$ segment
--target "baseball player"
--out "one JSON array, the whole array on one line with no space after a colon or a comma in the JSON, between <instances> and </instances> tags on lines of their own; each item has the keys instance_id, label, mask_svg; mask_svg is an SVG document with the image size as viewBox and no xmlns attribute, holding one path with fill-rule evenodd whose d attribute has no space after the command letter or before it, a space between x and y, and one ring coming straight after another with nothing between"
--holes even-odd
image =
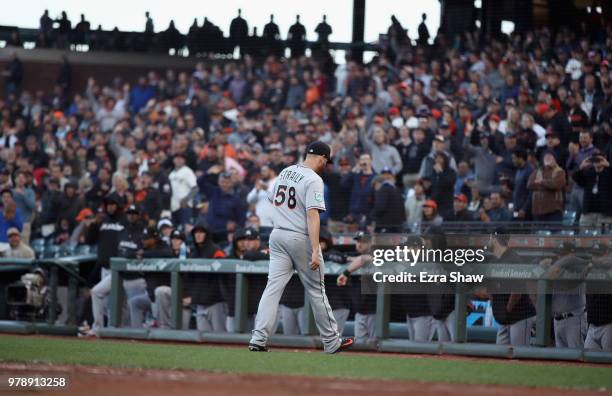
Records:
<instances>
[{"instance_id":1,"label":"baseball player","mask_svg":"<svg viewBox=\"0 0 612 396\"><path fill-rule=\"evenodd\" d=\"M535 323L535 309L528 294L514 293L504 293L500 292L499 285L491 290L491 301L494 318L499 324L496 343L500 345L525 346L530 344L531 329ZM513 248L509 247L510 235L502 228L498 228L491 236L489 245L495 261L500 264L515 263L520 262L520 258Z\"/></svg>"},{"instance_id":2,"label":"baseball player","mask_svg":"<svg viewBox=\"0 0 612 396\"><path fill-rule=\"evenodd\" d=\"M354 321L354 332L356 342L373 344L377 342L375 330L376 310L376 295L372 294L365 294L361 292L361 277L355 277L351 280L350 287L350 292L352 296L352 303L355 314ZM350 274L363 267L368 267L371 263L372 259L371 252L372 236L363 231L359 231L353 238L356 242L355 246L358 256L351 257L347 260L351 261L344 272L338 276L336 282L338 287L346 287L349 283L349 278Z\"/></svg>"},{"instance_id":3,"label":"baseball player","mask_svg":"<svg viewBox=\"0 0 612 396\"><path fill-rule=\"evenodd\" d=\"M350 347L354 342L353 338L341 338L338 328L325 292L323 259L319 242L320 226L320 211L325 211L323 191L323 181L319 175L331 158L331 149L327 144L318 141L312 143L307 147L305 161L301 164L290 166L282 170L276 180L273 195L268 197L275 207L272 217L274 228L270 236L270 261L268 282L260 301L251 340L249 344L249 351L267 351L266 343L275 326L279 302L285 287L296 270L310 299L315 321L323 342L325 353L335 353Z\"/></svg>"},{"instance_id":4,"label":"baseball player","mask_svg":"<svg viewBox=\"0 0 612 396\"><path fill-rule=\"evenodd\" d=\"M586 284L581 281L571 281L559 282L552 282L551 288L552 290L552 306L555 342L555 347L568 348L583 348L587 325L585 312L586 306ZM554 259L548 258L540 261L540 265L547 269L546 277L551 280L558 279L562 271L565 267L576 266L584 266L586 269L590 261L577 256L571 243L564 243L564 247L559 256Z\"/></svg>"}]
</instances>

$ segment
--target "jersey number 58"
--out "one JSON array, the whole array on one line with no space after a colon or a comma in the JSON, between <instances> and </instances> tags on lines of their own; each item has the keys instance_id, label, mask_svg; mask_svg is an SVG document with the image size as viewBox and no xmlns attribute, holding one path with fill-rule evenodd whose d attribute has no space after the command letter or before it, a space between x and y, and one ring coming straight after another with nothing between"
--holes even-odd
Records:
<instances>
[{"instance_id":1,"label":"jersey number 58","mask_svg":"<svg viewBox=\"0 0 612 396\"><path fill-rule=\"evenodd\" d=\"M280 206L284 204L285 200L287 200L287 205L289 209L294 209L297 205L296 192L294 187L289 187L289 189L287 185L279 185L276 192L275 196L274 201L275 206Z\"/></svg>"}]
</instances>

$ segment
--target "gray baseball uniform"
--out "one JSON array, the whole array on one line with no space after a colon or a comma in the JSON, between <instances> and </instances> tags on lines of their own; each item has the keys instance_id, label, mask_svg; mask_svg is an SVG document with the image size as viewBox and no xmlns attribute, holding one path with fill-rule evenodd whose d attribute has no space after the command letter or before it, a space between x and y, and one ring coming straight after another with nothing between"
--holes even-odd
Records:
<instances>
[{"instance_id":1,"label":"gray baseball uniform","mask_svg":"<svg viewBox=\"0 0 612 396\"><path fill-rule=\"evenodd\" d=\"M296 271L308 294L313 311L315 321L323 342L325 352L332 353L340 347L341 340L333 313L325 293L324 282L324 267L322 253L320 257L321 266L316 270L312 270L309 265L312 249L308 234L307 211L311 209L325 210L322 178L310 168L300 165L293 165L280 172L274 187L273 196L268 196L275 209L272 216L274 228L270 236L270 262L267 286L261 298L250 343L264 347L275 326L279 302L285 287Z\"/></svg>"}]
</instances>

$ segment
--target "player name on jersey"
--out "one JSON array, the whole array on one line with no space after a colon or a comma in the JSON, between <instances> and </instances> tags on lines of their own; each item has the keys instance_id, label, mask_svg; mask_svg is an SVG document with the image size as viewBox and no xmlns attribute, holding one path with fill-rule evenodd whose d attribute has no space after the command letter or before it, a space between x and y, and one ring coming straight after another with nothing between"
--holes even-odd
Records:
<instances>
[{"instance_id":1,"label":"player name on jersey","mask_svg":"<svg viewBox=\"0 0 612 396\"><path fill-rule=\"evenodd\" d=\"M283 181L292 181L297 184L298 183L302 181L305 177L302 173L287 169L285 169L278 175L278 180Z\"/></svg>"}]
</instances>

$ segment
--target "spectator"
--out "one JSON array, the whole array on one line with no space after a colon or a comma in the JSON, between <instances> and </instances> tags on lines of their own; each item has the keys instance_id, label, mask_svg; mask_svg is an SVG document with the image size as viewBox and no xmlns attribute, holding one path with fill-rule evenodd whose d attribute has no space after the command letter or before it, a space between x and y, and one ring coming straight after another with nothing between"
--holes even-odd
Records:
<instances>
[{"instance_id":1,"label":"spectator","mask_svg":"<svg viewBox=\"0 0 612 396\"><path fill-rule=\"evenodd\" d=\"M433 200L429 199L424 202L423 206L422 221L430 225L434 225L438 226L442 224L443 219L438 213L438 208L437 203Z\"/></svg>"},{"instance_id":2,"label":"spectator","mask_svg":"<svg viewBox=\"0 0 612 396\"><path fill-rule=\"evenodd\" d=\"M2 211L0 214L0 242L8 242L7 232L9 228L17 228L21 232L23 225L21 215L12 197L12 194L10 190L4 190L2 193Z\"/></svg>"},{"instance_id":3,"label":"spectator","mask_svg":"<svg viewBox=\"0 0 612 396\"><path fill-rule=\"evenodd\" d=\"M400 179L406 188L411 187L413 183L417 180L420 167L423 160L429 153L429 148L426 142L425 133L422 129L418 128L412 132L412 139L410 136L410 131L407 127L403 126L399 128L400 138L394 145L400 156L402 164L402 169L400 173Z\"/></svg>"},{"instance_id":4,"label":"spectator","mask_svg":"<svg viewBox=\"0 0 612 396\"><path fill-rule=\"evenodd\" d=\"M584 204L583 213L580 219L580 226L597 227L604 223L612 224L612 207L609 203L610 197L612 197L612 173L609 168L609 163L603 155L598 154L584 159L579 168L573 175L573 179L580 187L584 189Z\"/></svg>"},{"instance_id":5,"label":"spectator","mask_svg":"<svg viewBox=\"0 0 612 396\"><path fill-rule=\"evenodd\" d=\"M298 58L304 55L305 47L306 34L306 30L304 26L300 23L300 16L296 14L296 21L290 28L288 32L287 39L289 42L289 47L291 51L291 58Z\"/></svg>"},{"instance_id":6,"label":"spectator","mask_svg":"<svg viewBox=\"0 0 612 396\"><path fill-rule=\"evenodd\" d=\"M532 216L535 221L554 222L561 222L563 219L564 197L563 192L566 182L566 178L564 170L557 165L554 155L547 153L543 159L543 167L532 172L527 183L527 188L531 190L531 208Z\"/></svg>"},{"instance_id":7,"label":"spectator","mask_svg":"<svg viewBox=\"0 0 612 396\"><path fill-rule=\"evenodd\" d=\"M203 176L198 179L198 184L200 192L204 194L209 200L209 206L207 218L207 222L211 230L213 241L220 241L227 240L227 234L233 232L244 223L245 213L244 206L234 188L231 178L231 173L224 172L218 175L218 185L211 183Z\"/></svg>"},{"instance_id":8,"label":"spectator","mask_svg":"<svg viewBox=\"0 0 612 396\"><path fill-rule=\"evenodd\" d=\"M232 20L230 25L229 36L232 43L232 51L235 46L241 47L241 55L243 55L242 51L243 51L242 47L245 45L248 35L248 25L245 19L241 17L241 9L238 9L238 13L237 17Z\"/></svg>"},{"instance_id":9,"label":"spectator","mask_svg":"<svg viewBox=\"0 0 612 396\"><path fill-rule=\"evenodd\" d=\"M174 165L174 170L169 174L168 178L171 184L172 193L170 209L172 213L173 222L178 225L190 224L192 212L193 199L197 193L197 189L198 185L196 176L192 170L186 164L186 159L185 155L181 153L176 153L173 159Z\"/></svg>"},{"instance_id":10,"label":"spectator","mask_svg":"<svg viewBox=\"0 0 612 396\"><path fill-rule=\"evenodd\" d=\"M9 245L3 257L11 258L28 259L35 259L35 253L26 243L22 241L20 232L16 227L12 227L7 230L8 245Z\"/></svg>"},{"instance_id":11,"label":"spectator","mask_svg":"<svg viewBox=\"0 0 612 396\"><path fill-rule=\"evenodd\" d=\"M530 211L530 192L528 188L528 182L533 171L533 167L527 162L527 154L525 150L521 148L513 150L512 159L513 163L516 168L516 174L514 175L512 197L513 209L518 219L525 220Z\"/></svg>"},{"instance_id":12,"label":"spectator","mask_svg":"<svg viewBox=\"0 0 612 396\"><path fill-rule=\"evenodd\" d=\"M457 178L455 182L454 191L454 195L469 192L470 187L468 186L474 181L474 175L470 168L469 162L465 161L460 161L457 166Z\"/></svg>"},{"instance_id":13,"label":"spectator","mask_svg":"<svg viewBox=\"0 0 612 396\"><path fill-rule=\"evenodd\" d=\"M13 51L11 54L11 61L7 65L4 71L3 75L5 79L5 92L7 96L10 94L17 93L19 90L23 81L24 73L23 65L21 61L18 57L16 52Z\"/></svg>"},{"instance_id":14,"label":"spectator","mask_svg":"<svg viewBox=\"0 0 612 396\"><path fill-rule=\"evenodd\" d=\"M402 169L402 161L396 148L387 143L387 135L382 127L377 126L373 128L372 139L366 136L365 130L361 127L359 135L361 144L362 144L367 152L371 155L372 161L372 166L375 172L379 173L386 167L391 169L394 174L398 174Z\"/></svg>"},{"instance_id":15,"label":"spectator","mask_svg":"<svg viewBox=\"0 0 612 396\"><path fill-rule=\"evenodd\" d=\"M320 43L325 43L329 42L329 37L332 33L332 29L330 25L326 22L326 15L323 15L322 20L323 21L319 23L315 29L315 33L319 34L318 35L318 40L316 40Z\"/></svg>"},{"instance_id":16,"label":"spectator","mask_svg":"<svg viewBox=\"0 0 612 396\"><path fill-rule=\"evenodd\" d=\"M23 239L26 244L29 241L31 232L31 224L36 204L34 191L26 185L27 180L24 172L21 171L16 174L15 181L15 186L12 191L13 198L17 207L17 210L22 214L23 228Z\"/></svg>"},{"instance_id":17,"label":"spectator","mask_svg":"<svg viewBox=\"0 0 612 396\"><path fill-rule=\"evenodd\" d=\"M443 153L437 153L434 158L433 172L432 174L430 198L437 203L437 209L440 216L444 218L452 216L453 206L452 199L454 186L456 179L456 172L448 166L448 157Z\"/></svg>"},{"instance_id":18,"label":"spectator","mask_svg":"<svg viewBox=\"0 0 612 396\"><path fill-rule=\"evenodd\" d=\"M273 227L272 220L272 212L273 208L269 198L273 194L276 180L276 174L274 170L267 166L261 168L260 179L256 181L255 186L247 196L247 202L252 205L255 205L255 212L258 216L263 227Z\"/></svg>"},{"instance_id":19,"label":"spectator","mask_svg":"<svg viewBox=\"0 0 612 396\"><path fill-rule=\"evenodd\" d=\"M468 153L473 159L475 172L475 182L479 189L483 194L487 194L495 190L496 172L497 157L492 150L491 145L491 140L490 135L479 131L476 133L472 134L474 128L472 124L466 125L464 147Z\"/></svg>"},{"instance_id":20,"label":"spectator","mask_svg":"<svg viewBox=\"0 0 612 396\"><path fill-rule=\"evenodd\" d=\"M408 191L404 205L407 218L408 225L411 229L415 225L420 223L422 219L423 213L423 206L426 200L425 193L422 180L418 180L415 184L413 188Z\"/></svg>"},{"instance_id":21,"label":"spectator","mask_svg":"<svg viewBox=\"0 0 612 396\"><path fill-rule=\"evenodd\" d=\"M379 233L401 233L406 219L403 203L403 198L400 192L395 185L392 174L390 170L383 170L384 173L375 177L372 182L374 191L374 203L371 215L372 220L375 225L374 232Z\"/></svg>"},{"instance_id":22,"label":"spectator","mask_svg":"<svg viewBox=\"0 0 612 396\"><path fill-rule=\"evenodd\" d=\"M350 189L350 193L349 216L358 220L363 216L368 215L370 210L372 191L372 181L375 175L372 165L372 157L368 154L364 154L360 156L358 163L351 171L342 177L341 183L344 188Z\"/></svg>"},{"instance_id":23,"label":"spectator","mask_svg":"<svg viewBox=\"0 0 612 396\"><path fill-rule=\"evenodd\" d=\"M468 210L468 197L464 194L459 194L454 196L453 207L453 214L444 220L458 222L465 222L474 221L474 214Z\"/></svg>"},{"instance_id":24,"label":"spectator","mask_svg":"<svg viewBox=\"0 0 612 396\"><path fill-rule=\"evenodd\" d=\"M147 103L149 100L155 96L155 92L152 86L147 85L146 77L143 76L138 79L137 85L132 88L130 95L130 101L131 109L134 113L138 113Z\"/></svg>"},{"instance_id":25,"label":"spectator","mask_svg":"<svg viewBox=\"0 0 612 396\"><path fill-rule=\"evenodd\" d=\"M427 45L429 40L430 36L427 26L425 23L427 18L427 14L423 13L421 17L422 18L421 22L418 27L418 38L417 43L420 45Z\"/></svg>"},{"instance_id":26,"label":"spectator","mask_svg":"<svg viewBox=\"0 0 612 396\"><path fill-rule=\"evenodd\" d=\"M486 223L493 222L507 222L512 220L512 216L506 207L503 198L499 192L492 192L489 197L490 206L481 208L479 212L479 216L480 220Z\"/></svg>"},{"instance_id":27,"label":"spectator","mask_svg":"<svg viewBox=\"0 0 612 396\"><path fill-rule=\"evenodd\" d=\"M434 160L436 153L443 153L450 159L449 164L450 168L456 169L456 165L454 157L451 154L446 148L446 139L441 135L435 135L433 139L431 152L423 159L419 172L419 178L423 179L424 178L431 179L433 172Z\"/></svg>"}]
</instances>

